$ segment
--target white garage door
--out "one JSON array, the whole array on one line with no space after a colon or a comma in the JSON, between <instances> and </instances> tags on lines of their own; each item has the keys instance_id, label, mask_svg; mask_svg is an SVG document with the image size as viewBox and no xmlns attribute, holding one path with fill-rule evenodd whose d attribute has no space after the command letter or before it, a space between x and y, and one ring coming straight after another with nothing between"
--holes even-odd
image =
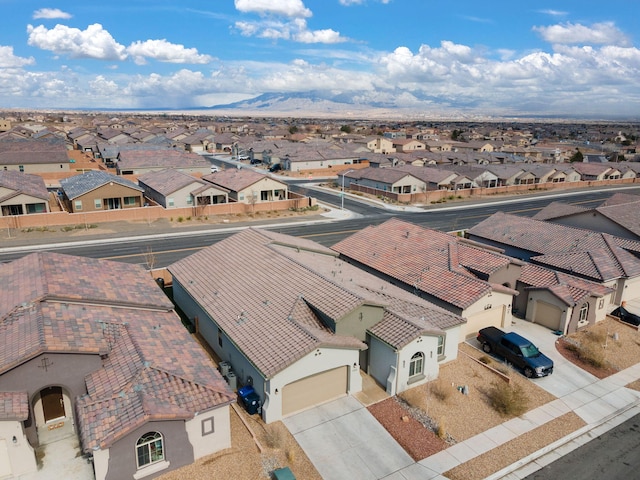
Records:
<instances>
[{"instance_id":1,"label":"white garage door","mask_svg":"<svg viewBox=\"0 0 640 480\"><path fill-rule=\"evenodd\" d=\"M307 377L287 385L283 388L282 411L282 416L287 415L304 409L333 399L346 394L348 386L347 375L347 366L344 366Z\"/></svg>"},{"instance_id":2,"label":"white garage door","mask_svg":"<svg viewBox=\"0 0 640 480\"><path fill-rule=\"evenodd\" d=\"M559 307L541 301L537 301L536 304L534 322L547 327L555 331L560 329L560 325L562 313Z\"/></svg>"},{"instance_id":3,"label":"white garage door","mask_svg":"<svg viewBox=\"0 0 640 480\"><path fill-rule=\"evenodd\" d=\"M6 476L12 476L12 470L9 455L7 448L6 439L0 439L0 478L4 478Z\"/></svg>"},{"instance_id":4,"label":"white garage door","mask_svg":"<svg viewBox=\"0 0 640 480\"><path fill-rule=\"evenodd\" d=\"M465 338L475 338L479 330L489 326L502 327L503 312L505 307L503 306L490 309L477 314L473 315L467 317L467 322L465 326Z\"/></svg>"}]
</instances>

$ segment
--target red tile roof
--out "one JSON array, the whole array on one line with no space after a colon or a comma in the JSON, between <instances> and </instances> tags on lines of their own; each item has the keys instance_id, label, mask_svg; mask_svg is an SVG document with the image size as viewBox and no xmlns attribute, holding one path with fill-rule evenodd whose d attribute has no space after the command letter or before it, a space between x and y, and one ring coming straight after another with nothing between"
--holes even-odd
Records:
<instances>
[{"instance_id":1,"label":"red tile roof","mask_svg":"<svg viewBox=\"0 0 640 480\"><path fill-rule=\"evenodd\" d=\"M461 241L457 237L396 219L391 219L379 225L367 227L336 244L331 248L346 258L373 269L416 289L420 290L440 300L462 309L466 308L494 289L491 284L475 276L475 272L490 273L509 264L511 260L506 256L491 252Z\"/></svg>"},{"instance_id":2,"label":"red tile roof","mask_svg":"<svg viewBox=\"0 0 640 480\"><path fill-rule=\"evenodd\" d=\"M29 401L28 392L0 392L0 420L9 420L26 421L29 416Z\"/></svg>"}]
</instances>

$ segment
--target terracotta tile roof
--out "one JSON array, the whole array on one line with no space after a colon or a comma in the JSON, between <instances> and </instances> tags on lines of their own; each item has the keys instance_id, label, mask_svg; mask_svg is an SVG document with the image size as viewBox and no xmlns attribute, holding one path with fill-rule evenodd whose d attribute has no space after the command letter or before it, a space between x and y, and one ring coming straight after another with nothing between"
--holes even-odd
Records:
<instances>
[{"instance_id":1,"label":"terracotta tile roof","mask_svg":"<svg viewBox=\"0 0 640 480\"><path fill-rule=\"evenodd\" d=\"M123 170L137 168L207 168L212 164L200 155L179 150L165 149L145 149L135 150L123 149L119 151L118 160L118 169Z\"/></svg>"},{"instance_id":2,"label":"terracotta tile roof","mask_svg":"<svg viewBox=\"0 0 640 480\"><path fill-rule=\"evenodd\" d=\"M532 264L525 264L522 269L519 281L531 288L543 288L549 290L569 306L575 306L585 298L591 296L602 297L614 291L614 290L598 283L586 280Z\"/></svg>"},{"instance_id":3,"label":"terracotta tile roof","mask_svg":"<svg viewBox=\"0 0 640 480\"><path fill-rule=\"evenodd\" d=\"M640 202L640 196L638 195L626 193L615 193L602 203L599 208L605 207L609 207L626 204Z\"/></svg>"},{"instance_id":4,"label":"terracotta tile roof","mask_svg":"<svg viewBox=\"0 0 640 480\"><path fill-rule=\"evenodd\" d=\"M463 310L491 291L493 287L487 282L476 277L473 272L489 272L511 263L507 257L461 242L454 236L396 219L391 219L379 225L367 227L331 247L346 258L373 269Z\"/></svg>"},{"instance_id":5,"label":"terracotta tile roof","mask_svg":"<svg viewBox=\"0 0 640 480\"><path fill-rule=\"evenodd\" d=\"M202 179L216 186L235 192L241 191L253 185L266 178L272 178L264 174L248 169L227 168L215 173L204 175Z\"/></svg>"},{"instance_id":6,"label":"terracotta tile roof","mask_svg":"<svg viewBox=\"0 0 640 480\"><path fill-rule=\"evenodd\" d=\"M640 260L636 255L640 254L640 242L595 232L498 212L468 230L470 235L518 248L533 253L531 260L537 263L551 266L575 274L579 274L600 282L617 278L640 276Z\"/></svg>"},{"instance_id":7,"label":"terracotta tile roof","mask_svg":"<svg viewBox=\"0 0 640 480\"><path fill-rule=\"evenodd\" d=\"M190 336L173 310L173 305L148 273L141 266L47 252L31 254L7 264L0 265L0 281L4 288L0 290L0 374L44 352L93 354L103 356L103 367L86 377L87 393L76 402L79 430L84 452L99 446L103 447L152 418L190 418L198 412L234 401L234 396L204 351ZM1 393L0 400L7 397L7 393Z\"/></svg>"},{"instance_id":8,"label":"terracotta tile roof","mask_svg":"<svg viewBox=\"0 0 640 480\"><path fill-rule=\"evenodd\" d=\"M393 287L389 284L369 275L338 259L335 252L312 241L252 228L221 241L170 266L169 270L174 277L213 319L267 378L273 375L320 346L331 346L351 348L365 348L361 342L352 337L334 335L319 318L317 311L337 322L361 305L386 305L379 302L382 298L370 292ZM429 318L430 308L438 311L443 326L457 325L464 322L462 318L442 311L414 296L415 311L422 307L420 315Z\"/></svg>"},{"instance_id":9,"label":"terracotta tile roof","mask_svg":"<svg viewBox=\"0 0 640 480\"><path fill-rule=\"evenodd\" d=\"M175 169L163 169L163 170L147 173L138 177L138 183L141 183L164 195L169 195L192 184L194 190L204 187L207 188L212 186L210 184L190 175Z\"/></svg>"},{"instance_id":10,"label":"terracotta tile roof","mask_svg":"<svg viewBox=\"0 0 640 480\"><path fill-rule=\"evenodd\" d=\"M29 401L28 392L24 391L25 392L0 392L0 420L9 420L26 421L29 416Z\"/></svg>"}]
</instances>

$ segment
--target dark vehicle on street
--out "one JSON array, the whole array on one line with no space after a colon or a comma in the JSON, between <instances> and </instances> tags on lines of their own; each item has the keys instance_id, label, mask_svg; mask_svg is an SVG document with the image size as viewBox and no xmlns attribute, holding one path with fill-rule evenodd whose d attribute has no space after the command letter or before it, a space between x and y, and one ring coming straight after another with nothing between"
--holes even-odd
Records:
<instances>
[{"instance_id":1,"label":"dark vehicle on street","mask_svg":"<svg viewBox=\"0 0 640 480\"><path fill-rule=\"evenodd\" d=\"M280 163L275 163L277 164L273 164L269 169L270 172L274 172L282 170L282 167Z\"/></svg>"},{"instance_id":2,"label":"dark vehicle on street","mask_svg":"<svg viewBox=\"0 0 640 480\"><path fill-rule=\"evenodd\" d=\"M614 316L618 318L623 322L636 326L640 326L640 315L633 313L628 310L624 306L620 306L613 310L610 315Z\"/></svg>"},{"instance_id":3,"label":"dark vehicle on street","mask_svg":"<svg viewBox=\"0 0 640 480\"><path fill-rule=\"evenodd\" d=\"M476 338L482 346L483 351L487 353L493 353L504 358L506 362L521 369L526 377L530 378L535 377L542 377L553 373L553 361L539 351L537 347L525 338L514 332L510 332L506 333L495 327L487 327L480 330Z\"/></svg>"}]
</instances>

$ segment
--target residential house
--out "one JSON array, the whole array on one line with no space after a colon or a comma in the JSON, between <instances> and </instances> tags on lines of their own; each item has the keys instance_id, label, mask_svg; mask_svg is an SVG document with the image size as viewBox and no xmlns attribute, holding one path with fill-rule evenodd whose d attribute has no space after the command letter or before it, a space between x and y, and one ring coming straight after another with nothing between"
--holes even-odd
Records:
<instances>
[{"instance_id":1,"label":"residential house","mask_svg":"<svg viewBox=\"0 0 640 480\"><path fill-rule=\"evenodd\" d=\"M64 173L70 171L70 161L67 148L64 142L56 138L51 139L29 140L3 140L0 144L0 171L15 171L23 173L39 174L46 173Z\"/></svg>"},{"instance_id":2,"label":"residential house","mask_svg":"<svg viewBox=\"0 0 640 480\"><path fill-rule=\"evenodd\" d=\"M113 175L103 171L94 170L83 174L70 177L60 180L61 190L63 195L61 199L65 203L68 210L73 213L142 207L144 203L143 188L130 181L119 176Z\"/></svg>"},{"instance_id":3,"label":"residential house","mask_svg":"<svg viewBox=\"0 0 640 480\"><path fill-rule=\"evenodd\" d=\"M393 140L393 146L396 152L409 152L417 150L426 150L426 144L418 140L413 139L401 138L397 138Z\"/></svg>"},{"instance_id":4,"label":"residential house","mask_svg":"<svg viewBox=\"0 0 640 480\"><path fill-rule=\"evenodd\" d=\"M366 143L366 147L373 153L382 154L386 155L396 151L394 147L393 141L388 138L381 136L376 136L374 137L368 137L363 141Z\"/></svg>"},{"instance_id":5,"label":"residential house","mask_svg":"<svg viewBox=\"0 0 640 480\"><path fill-rule=\"evenodd\" d=\"M96 480L109 480L150 478L192 463L200 458L231 446L229 405L236 399L205 352L184 327L172 304L147 271L137 265L46 252L31 254L0 266L0 341L3 353L0 357L0 470L4 478L18 478L37 473L36 447L67 437L78 436L81 452L93 465ZM46 458L52 462L64 459Z\"/></svg>"},{"instance_id":6,"label":"residential house","mask_svg":"<svg viewBox=\"0 0 640 480\"><path fill-rule=\"evenodd\" d=\"M405 170L397 168L380 168L369 167L365 168L348 171L338 176L345 188L349 188L352 182L356 183L363 186L373 188L378 190L396 193L421 193L427 190L427 185L424 180L417 177L414 173L410 173ZM421 167L413 167L414 170Z\"/></svg>"},{"instance_id":7,"label":"residential house","mask_svg":"<svg viewBox=\"0 0 640 480\"><path fill-rule=\"evenodd\" d=\"M40 213L47 213L50 211L49 204L49 193L42 178L36 175L26 174L14 171L0 171L0 216L18 215Z\"/></svg>"},{"instance_id":8,"label":"residential house","mask_svg":"<svg viewBox=\"0 0 640 480\"><path fill-rule=\"evenodd\" d=\"M639 297L640 281L640 242L603 233L497 212L467 231L467 235L469 239L502 249L506 255L600 284L614 290L609 302L616 304Z\"/></svg>"},{"instance_id":9,"label":"residential house","mask_svg":"<svg viewBox=\"0 0 640 480\"><path fill-rule=\"evenodd\" d=\"M117 171L119 175L140 175L154 171L163 170L169 168L177 169L185 173L204 175L210 172L211 162L197 154L174 149L150 149L120 150L116 167Z\"/></svg>"},{"instance_id":10,"label":"residential house","mask_svg":"<svg viewBox=\"0 0 640 480\"><path fill-rule=\"evenodd\" d=\"M249 169L240 169L228 168L211 174L203 176L202 180L206 181L222 191L227 191L229 200L236 202L251 204L288 199L288 187L286 183L282 182L271 176Z\"/></svg>"},{"instance_id":11,"label":"residential house","mask_svg":"<svg viewBox=\"0 0 640 480\"><path fill-rule=\"evenodd\" d=\"M466 324L463 329L461 339L476 335L479 329L488 326L505 327L510 321L516 282L519 276L522 263L468 242L456 236L423 227L396 219L391 219L379 225L367 227L336 244L330 248L340 254L340 258L413 294L466 319Z\"/></svg>"},{"instance_id":12,"label":"residential house","mask_svg":"<svg viewBox=\"0 0 640 480\"><path fill-rule=\"evenodd\" d=\"M152 200L165 208L195 207L223 203L228 203L228 191L220 187L215 187L210 183L174 169L168 169L149 173L138 177L138 185L143 188L145 197Z\"/></svg>"},{"instance_id":13,"label":"residential house","mask_svg":"<svg viewBox=\"0 0 640 480\"><path fill-rule=\"evenodd\" d=\"M261 398L263 419L268 423L337 397L360 391L362 387L361 369L369 373L392 395L437 377L440 365L456 357L462 318L358 269L339 259L336 252L312 241L250 227L167 267L173 278L173 299L220 359L228 363L240 385L252 385Z\"/></svg>"}]
</instances>

